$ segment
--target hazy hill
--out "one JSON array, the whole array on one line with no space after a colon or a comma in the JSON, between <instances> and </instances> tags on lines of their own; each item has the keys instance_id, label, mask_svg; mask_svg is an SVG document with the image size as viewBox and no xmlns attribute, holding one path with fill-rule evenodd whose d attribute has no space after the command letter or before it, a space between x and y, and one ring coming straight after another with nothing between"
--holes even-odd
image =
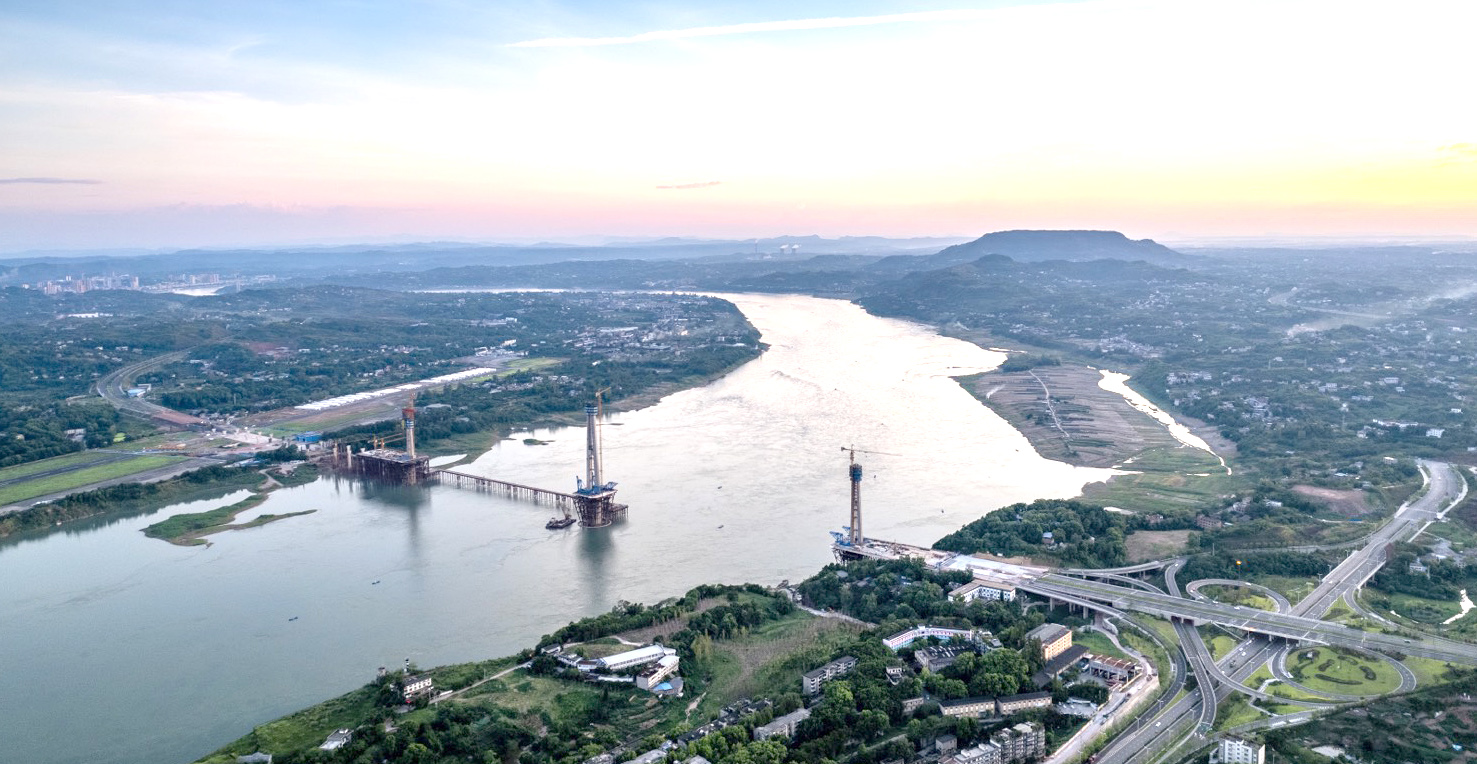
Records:
<instances>
[{"instance_id":1,"label":"hazy hill","mask_svg":"<svg viewBox=\"0 0 1477 764\"><path fill-rule=\"evenodd\" d=\"M1159 265L1185 266L1191 258L1151 240L1132 240L1117 231L1087 231L1013 230L987 234L971 242L949 246L931 257L936 268L971 262L985 255L1004 255L1018 262L1037 262L1053 260L1078 261L1110 259L1128 261L1143 261ZM877 263L879 268L896 257Z\"/></svg>"},{"instance_id":2,"label":"hazy hill","mask_svg":"<svg viewBox=\"0 0 1477 764\"><path fill-rule=\"evenodd\" d=\"M903 316L941 324L965 315L1013 313L1030 309L1035 305L1069 306L1076 312L1096 311L1146 299L1162 286L1194 280L1198 278L1185 269L1171 269L1141 261L1111 259L1080 261L1019 262L1000 254L982 256L973 261L931 270L908 273L896 279L867 286L858 302L870 311L882 315Z\"/></svg>"}]
</instances>

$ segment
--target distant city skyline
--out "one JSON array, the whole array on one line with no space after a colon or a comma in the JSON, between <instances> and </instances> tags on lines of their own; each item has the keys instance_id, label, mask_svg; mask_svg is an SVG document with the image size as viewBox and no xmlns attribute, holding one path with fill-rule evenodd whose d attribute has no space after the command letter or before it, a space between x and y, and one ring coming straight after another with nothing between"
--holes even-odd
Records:
<instances>
[{"instance_id":1,"label":"distant city skyline","mask_svg":"<svg viewBox=\"0 0 1477 764\"><path fill-rule=\"evenodd\" d=\"M494 241L571 240L597 235L738 238L796 235L969 236L1012 228L1114 229L1136 238L1188 241L1222 238L1456 238L1477 236L1477 105L1469 96L1468 36L1477 8L1464 0L1415 0L1398 4L1345 0L1135 0L948 2L917 0L836 2L456 3L173 2L142 5L85 1L0 8L0 252L57 248L170 248L430 240Z\"/></svg>"}]
</instances>

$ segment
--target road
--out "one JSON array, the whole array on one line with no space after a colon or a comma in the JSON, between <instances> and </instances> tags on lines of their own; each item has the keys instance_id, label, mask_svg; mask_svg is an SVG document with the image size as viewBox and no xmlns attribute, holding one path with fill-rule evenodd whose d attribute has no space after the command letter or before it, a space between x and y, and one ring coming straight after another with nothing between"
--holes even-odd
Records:
<instances>
[{"instance_id":1,"label":"road","mask_svg":"<svg viewBox=\"0 0 1477 764\"><path fill-rule=\"evenodd\" d=\"M185 359L189 351L178 351L147 359L125 366L110 373L98 381L95 388L100 395L118 410L156 421L183 427L195 424L209 424L206 421L153 403L142 397L130 398L126 392L135 378L151 370Z\"/></svg>"},{"instance_id":2,"label":"road","mask_svg":"<svg viewBox=\"0 0 1477 764\"><path fill-rule=\"evenodd\" d=\"M1193 665L1197 663L1197 687L1163 712L1157 707L1141 718L1152 721L1125 732L1104 749L1098 760L1104 764L1149 763L1191 738L1207 714L1207 709L1234 692L1247 690L1241 685L1250 675L1284 650L1263 636L1251 636L1217 664L1210 660L1195 628L1177 625L1177 631ZM1348 598L1383 565L1385 544L1393 540L1408 540L1466 498L1466 483L1450 464L1420 462L1427 481L1423 494L1400 508L1390 522L1366 538L1366 544L1341 562L1315 589L1284 616L1322 615L1336 599ZM1175 576L1185 562L1182 558L1116 569L1112 573L1136 572L1164 566L1171 599L1180 592ZM1285 726L1312 719L1318 708L1238 727L1237 732ZM1441 640L1434 648L1463 654L1465 664L1477 662L1477 648ZM1414 688L1415 676L1397 661L1401 675L1401 692ZM1213 673L1218 683L1214 691L1202 698L1204 673ZM1218 615L1234 623L1247 613L1233 606L1230 615L1220 605ZM1390 636L1401 643L1390 649L1418 655L1406 639ZM1113 599L1113 607L1138 609L1121 599ZM1136 597L1147 594L1112 586L1124 594ZM1299 618L1305 624L1319 623L1310 618ZM1427 646L1437 641L1420 640ZM1196 588L1209 582L1195 582ZM1093 571L1070 571L1089 574Z\"/></svg>"},{"instance_id":3,"label":"road","mask_svg":"<svg viewBox=\"0 0 1477 764\"><path fill-rule=\"evenodd\" d=\"M1477 646L1433 637L1409 638L1363 631L1305 616L1275 613L1215 602L1186 599L1153 592L1130 590L1112 585L1053 575L1047 575L1035 581L1018 585L1019 589L1041 596L1107 603L1112 609L1137 611L1169 619L1188 619L1198 623L1214 623L1230 628L1297 641L1344 646L1355 649L1398 652L1468 665L1477 665Z\"/></svg>"},{"instance_id":4,"label":"road","mask_svg":"<svg viewBox=\"0 0 1477 764\"><path fill-rule=\"evenodd\" d=\"M1185 588L1186 593L1198 599L1205 600L1212 599L1204 595L1199 594L1199 589L1208 586L1216 586L1239 587L1254 590L1270 599L1274 605L1276 613L1288 613L1292 611L1292 606L1285 596L1267 587L1247 582L1227 579L1201 579L1187 584Z\"/></svg>"}]
</instances>

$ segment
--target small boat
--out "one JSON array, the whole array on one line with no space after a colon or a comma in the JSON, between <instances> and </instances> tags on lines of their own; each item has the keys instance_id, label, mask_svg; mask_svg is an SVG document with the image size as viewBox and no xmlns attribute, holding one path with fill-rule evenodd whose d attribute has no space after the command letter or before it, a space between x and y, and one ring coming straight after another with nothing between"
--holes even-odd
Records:
<instances>
[{"instance_id":1,"label":"small boat","mask_svg":"<svg viewBox=\"0 0 1477 764\"><path fill-rule=\"evenodd\" d=\"M721 529L725 527L724 525L720 525L716 527L719 529Z\"/></svg>"},{"instance_id":2,"label":"small boat","mask_svg":"<svg viewBox=\"0 0 1477 764\"><path fill-rule=\"evenodd\" d=\"M561 518L559 517L551 518L546 524L546 529L561 529L569 527L575 523L574 517L566 516Z\"/></svg>"},{"instance_id":3,"label":"small boat","mask_svg":"<svg viewBox=\"0 0 1477 764\"><path fill-rule=\"evenodd\" d=\"M296 616L293 616L288 619L289 622L296 621L300 617Z\"/></svg>"},{"instance_id":4,"label":"small boat","mask_svg":"<svg viewBox=\"0 0 1477 764\"><path fill-rule=\"evenodd\" d=\"M382 582L380 581L382 580L374 580L371 585L377 585Z\"/></svg>"}]
</instances>

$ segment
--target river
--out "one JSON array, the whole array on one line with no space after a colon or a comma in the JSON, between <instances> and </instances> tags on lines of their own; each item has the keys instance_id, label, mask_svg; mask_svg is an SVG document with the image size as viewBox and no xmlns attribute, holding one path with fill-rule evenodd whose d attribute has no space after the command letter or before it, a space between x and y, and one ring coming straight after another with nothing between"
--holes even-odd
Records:
<instances>
[{"instance_id":1,"label":"river","mask_svg":"<svg viewBox=\"0 0 1477 764\"><path fill-rule=\"evenodd\" d=\"M705 387L670 395L651 408L612 416L604 428L606 477L617 481L631 520L609 529L546 531L549 509L450 487L393 488L331 478L277 492L247 516L316 508L313 514L212 537L210 547L179 547L143 537L139 529L168 515L229 504L233 497L0 546L0 744L0 761L34 764L152 764L190 761L249 731L252 726L356 687L408 657L424 666L507 655L572 619L607 610L619 599L653 602L704 582L801 580L829 561L829 532L848 521L845 445L889 454L861 454L866 534L926 545L996 506L1043 497L1068 497L1113 473L1044 460L1019 435L949 378L994 367L1005 357L911 323L874 317L846 302L798 296L730 295L771 346L763 356ZM559 489L572 489L583 462L583 430L558 429L516 434L460 470ZM525 446L524 436L550 442Z\"/></svg>"}]
</instances>

